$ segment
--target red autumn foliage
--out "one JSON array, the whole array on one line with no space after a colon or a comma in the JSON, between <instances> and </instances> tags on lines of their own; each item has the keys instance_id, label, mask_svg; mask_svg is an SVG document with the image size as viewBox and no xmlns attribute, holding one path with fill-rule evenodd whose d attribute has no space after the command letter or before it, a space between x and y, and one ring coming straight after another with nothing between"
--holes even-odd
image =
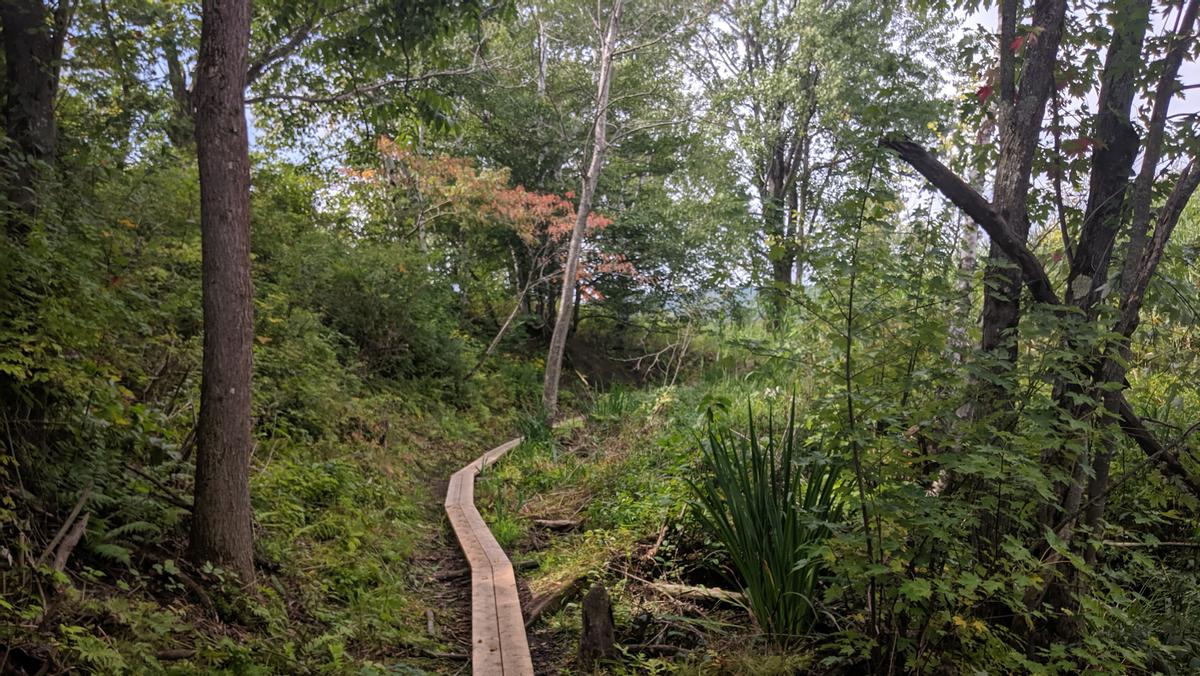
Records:
<instances>
[{"instance_id":1,"label":"red autumn foliage","mask_svg":"<svg viewBox=\"0 0 1200 676\"><path fill-rule=\"evenodd\" d=\"M522 186L510 186L507 170L480 168L471 159L444 155L423 155L386 137L380 137L377 143L383 169L344 169L343 174L388 191L401 190L408 196L408 202L427 224L452 216L461 227L501 227L514 233L526 247L526 254L541 262L562 264L577 215L573 191L568 191L561 195L528 190ZM634 266L622 255L588 250L583 258L578 272L583 298L597 301L603 296L592 284L600 274L637 275ZM606 228L612 220L593 211L587 219L587 233L591 234Z\"/></svg>"}]
</instances>

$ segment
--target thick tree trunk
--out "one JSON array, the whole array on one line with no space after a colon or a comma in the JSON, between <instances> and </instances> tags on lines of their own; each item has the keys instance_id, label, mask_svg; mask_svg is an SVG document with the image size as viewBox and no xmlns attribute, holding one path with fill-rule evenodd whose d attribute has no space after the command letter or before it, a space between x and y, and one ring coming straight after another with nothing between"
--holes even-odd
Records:
<instances>
[{"instance_id":1,"label":"thick tree trunk","mask_svg":"<svg viewBox=\"0 0 1200 676\"><path fill-rule=\"evenodd\" d=\"M251 513L248 477L252 443L250 386L252 353L253 315L250 258L248 137L244 109L244 84L251 17L247 0L203 0L202 29L195 97L197 106L196 139L200 173L204 333L203 364L194 507L189 556L197 563L209 561L233 569L247 585L253 581Z\"/></svg>"},{"instance_id":2,"label":"thick tree trunk","mask_svg":"<svg viewBox=\"0 0 1200 676\"><path fill-rule=\"evenodd\" d=\"M1036 515L1040 526L1071 538L1086 490L1094 495L1107 491L1109 440L1102 440L1098 448L1082 454L1075 449L1092 447L1085 433L1084 439L1069 426L1069 421L1086 421L1091 419L1100 392L1085 390L1087 382L1095 382L1102 366L1097 347L1079 339L1094 321L1102 289L1107 283L1112 249L1124 219L1128 181L1139 146L1139 138L1130 120L1137 70L1128 64L1141 62L1141 51L1149 20L1149 0L1138 0L1124 5L1125 10L1114 19L1115 29L1107 53L1097 108L1095 149L1092 155L1087 207L1066 282L1066 302L1080 309L1079 315L1063 317L1068 326L1063 339L1066 349L1081 356L1077 377L1062 379L1056 384L1056 400L1063 417L1064 443L1043 453L1041 463L1051 476L1068 477L1055 482L1055 499L1041 504ZM1078 596L1084 583L1074 566L1068 566L1049 578L1039 599L1053 610L1045 637L1071 641L1080 634ZM1092 511L1087 517L1097 524L1101 515ZM1092 466L1091 480L1085 480L1085 467ZM1086 555L1088 548L1072 543Z\"/></svg>"},{"instance_id":3,"label":"thick tree trunk","mask_svg":"<svg viewBox=\"0 0 1200 676\"><path fill-rule=\"evenodd\" d=\"M57 131L54 107L62 50L73 7L68 0L63 0L51 21L50 13L41 0L4 0L0 5L0 22L3 28L6 74L6 97L4 109L5 130L12 143L11 178L6 196L20 214L10 218L7 225L10 236L20 240L27 234L36 205L35 183L43 166L53 162L56 147Z\"/></svg>"},{"instance_id":4,"label":"thick tree trunk","mask_svg":"<svg viewBox=\"0 0 1200 676\"><path fill-rule=\"evenodd\" d=\"M1149 0L1138 0L1125 6L1129 14L1122 13L1115 21L1116 29L1109 45L1101 85L1096 123L1096 147L1092 155L1088 199L1083 223L1067 277L1065 300L1081 310L1080 314L1065 321L1081 324L1079 331L1069 329L1065 333L1064 342L1068 350L1085 353L1079 376L1074 382L1059 382L1056 388L1059 407L1069 419L1087 420L1095 406L1085 402L1083 383L1097 375L1099 355L1094 346L1081 344L1077 337L1084 334L1082 325L1094 321L1102 287L1107 285L1112 250L1124 220L1128 181L1139 147L1139 138L1130 120L1130 113L1136 90L1135 83L1136 69L1128 66L1132 63L1139 63L1145 34L1149 24ZM1045 503L1039 511L1039 524L1051 528L1061 513L1071 514L1077 510L1081 496L1074 482L1061 482L1056 485L1057 503ZM1072 464L1079 461L1064 446L1043 453L1042 466L1059 470L1066 475L1074 474Z\"/></svg>"},{"instance_id":5,"label":"thick tree trunk","mask_svg":"<svg viewBox=\"0 0 1200 676\"><path fill-rule=\"evenodd\" d=\"M1032 166L1047 102L1053 83L1054 68L1065 16L1065 0L1040 0L1035 4L1033 24L1042 30L1028 51L1018 90L1015 72L1015 56L1010 46L1015 36L1017 4L1016 0L1005 0L1001 5L1001 21L998 48L1000 57L998 97L1000 150L994 185L993 205L1016 238L1023 243L1029 234L1028 194L1032 178ZM992 242L985 277L983 319L981 348L994 359L995 380L1002 380L1015 363L1017 348L1015 333L1020 315L1021 270L1006 257L1001 247ZM985 416L1009 408L1004 392L993 385L986 385L977 413Z\"/></svg>"},{"instance_id":6,"label":"thick tree trunk","mask_svg":"<svg viewBox=\"0 0 1200 676\"><path fill-rule=\"evenodd\" d=\"M547 418L554 418L558 412L558 398L563 357L567 338L572 322L578 264L596 187L607 148L607 119L616 43L623 0L614 0L599 56L599 68L595 106L594 135L592 153L587 171L583 177L576 221L573 228L561 285L559 304L545 367L543 398L543 408Z\"/></svg>"}]
</instances>

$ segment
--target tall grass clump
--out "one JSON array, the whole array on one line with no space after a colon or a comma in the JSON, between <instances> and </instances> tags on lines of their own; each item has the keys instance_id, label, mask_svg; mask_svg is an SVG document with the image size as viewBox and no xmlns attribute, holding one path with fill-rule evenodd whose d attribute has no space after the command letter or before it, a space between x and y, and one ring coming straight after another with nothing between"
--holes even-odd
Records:
<instances>
[{"instance_id":1,"label":"tall grass clump","mask_svg":"<svg viewBox=\"0 0 1200 676\"><path fill-rule=\"evenodd\" d=\"M832 525L840 519L839 482L840 467L817 447L805 448L796 436L794 404L785 429L779 436L769 415L765 439L760 439L751 409L748 435L744 436L709 417L706 443L702 444L704 459L710 471L706 478L692 483L694 513L700 525L726 549L756 622L773 641L784 646L809 631L815 619L813 592L823 565L815 550L831 535Z\"/></svg>"},{"instance_id":2,"label":"tall grass clump","mask_svg":"<svg viewBox=\"0 0 1200 676\"><path fill-rule=\"evenodd\" d=\"M634 394L624 387L617 385L610 390L598 396L590 413L591 420L603 423L619 423L630 417L636 410L639 403Z\"/></svg>"}]
</instances>

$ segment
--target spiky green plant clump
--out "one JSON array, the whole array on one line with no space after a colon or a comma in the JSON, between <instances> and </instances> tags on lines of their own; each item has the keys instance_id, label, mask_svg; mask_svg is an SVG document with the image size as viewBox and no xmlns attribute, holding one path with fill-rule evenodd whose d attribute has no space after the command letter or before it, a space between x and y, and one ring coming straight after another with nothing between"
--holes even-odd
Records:
<instances>
[{"instance_id":1,"label":"spiky green plant clump","mask_svg":"<svg viewBox=\"0 0 1200 676\"><path fill-rule=\"evenodd\" d=\"M823 563L815 551L829 536L840 515L839 486L840 465L817 447L804 447L796 435L794 404L785 429L778 437L769 416L766 434L761 439L751 410L748 434L743 436L725 425L709 419L707 443L701 444L710 475L691 484L695 496L694 513L698 521L726 549L755 620L773 641L785 645L808 632L815 620L813 594Z\"/></svg>"}]
</instances>

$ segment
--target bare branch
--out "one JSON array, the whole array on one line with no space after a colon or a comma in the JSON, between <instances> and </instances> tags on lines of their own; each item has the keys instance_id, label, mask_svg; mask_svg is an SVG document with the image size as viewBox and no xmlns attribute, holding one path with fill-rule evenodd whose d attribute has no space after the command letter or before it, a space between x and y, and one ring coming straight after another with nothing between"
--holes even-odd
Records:
<instances>
[{"instance_id":1,"label":"bare branch","mask_svg":"<svg viewBox=\"0 0 1200 676\"><path fill-rule=\"evenodd\" d=\"M686 123L690 119L677 119L643 124L628 128L614 135L610 143L615 144L621 140L633 134L655 128L673 126Z\"/></svg>"},{"instance_id":2,"label":"bare branch","mask_svg":"<svg viewBox=\"0 0 1200 676\"><path fill-rule=\"evenodd\" d=\"M1152 237L1143 250L1139 260L1135 266L1130 266L1131 276L1125 280L1121 304L1120 316L1116 329L1124 337L1129 338L1138 325L1140 312L1149 283L1164 253L1166 245L1184 209L1200 184L1200 160L1193 158L1181 173L1179 178L1167 200L1160 209Z\"/></svg>"},{"instance_id":3,"label":"bare branch","mask_svg":"<svg viewBox=\"0 0 1200 676\"><path fill-rule=\"evenodd\" d=\"M303 24L284 41L275 47L267 50L257 58L252 61L247 71L244 84L248 87L256 81L272 66L294 52L307 40L316 24L316 20L309 20Z\"/></svg>"},{"instance_id":4,"label":"bare branch","mask_svg":"<svg viewBox=\"0 0 1200 676\"><path fill-rule=\"evenodd\" d=\"M1041 263L1021 239L1012 232L1008 224L996 209L973 188L922 147L914 142L901 138L887 138L881 141L881 145L897 152L903 160L915 169L946 197L983 228L1006 256L1018 264L1035 299L1045 304L1057 306L1062 305Z\"/></svg>"}]
</instances>

